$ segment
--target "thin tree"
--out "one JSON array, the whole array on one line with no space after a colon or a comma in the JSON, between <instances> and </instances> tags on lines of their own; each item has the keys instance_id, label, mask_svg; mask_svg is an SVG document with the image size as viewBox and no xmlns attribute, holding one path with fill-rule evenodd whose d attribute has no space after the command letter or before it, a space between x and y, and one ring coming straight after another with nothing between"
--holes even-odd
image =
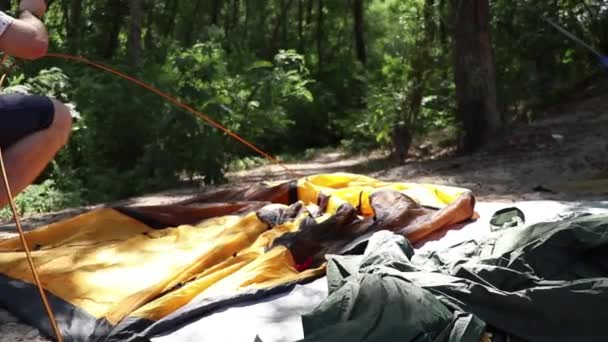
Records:
<instances>
[{"instance_id":1,"label":"thin tree","mask_svg":"<svg viewBox=\"0 0 608 342\"><path fill-rule=\"evenodd\" d=\"M130 24L128 44L129 60L131 68L136 70L140 66L142 54L142 34L143 12L143 0L130 0Z\"/></svg>"},{"instance_id":2,"label":"thin tree","mask_svg":"<svg viewBox=\"0 0 608 342\"><path fill-rule=\"evenodd\" d=\"M503 121L498 109L490 29L490 13L488 0L451 0L451 10L453 22L454 52L454 75L455 79L458 116L462 125L464 135L460 147L466 152L472 152L485 145L496 141L503 135Z\"/></svg>"},{"instance_id":3,"label":"thin tree","mask_svg":"<svg viewBox=\"0 0 608 342\"><path fill-rule=\"evenodd\" d=\"M323 13L324 5L323 0L318 0L317 15L317 24L316 41L318 57L318 76L322 75L323 71L323 66L324 57L323 49L324 27L324 11Z\"/></svg>"},{"instance_id":4,"label":"thin tree","mask_svg":"<svg viewBox=\"0 0 608 342\"><path fill-rule=\"evenodd\" d=\"M268 58L272 58L277 51L278 42L279 36L279 32L286 22L289 9L294 1L290 0L285 1L283 0L279 7L279 11L277 14L269 43ZM284 37L286 34L286 26L283 31L284 31Z\"/></svg>"},{"instance_id":5,"label":"thin tree","mask_svg":"<svg viewBox=\"0 0 608 342\"><path fill-rule=\"evenodd\" d=\"M412 142L414 133L422 107L422 102L426 89L428 89L428 76L433 66L431 62L432 58L432 51L437 29L437 25L434 19L435 0L425 0L422 16L423 18L423 27L416 40L416 49L411 58L411 67L412 71L408 78L408 87L405 91L396 120L393 126L392 139L394 151L394 156L400 161L406 159Z\"/></svg>"},{"instance_id":6,"label":"thin tree","mask_svg":"<svg viewBox=\"0 0 608 342\"><path fill-rule=\"evenodd\" d=\"M367 57L366 50L366 46L364 32L365 32L364 25L364 5L363 0L354 0L352 5L353 11L354 22L354 26L355 46L356 50L357 58L362 64L366 64Z\"/></svg>"},{"instance_id":7,"label":"thin tree","mask_svg":"<svg viewBox=\"0 0 608 342\"><path fill-rule=\"evenodd\" d=\"M81 42L82 12L82 0L70 0L69 13L67 16L67 31L66 29L67 37L67 41L69 49L72 53L78 53Z\"/></svg>"}]
</instances>

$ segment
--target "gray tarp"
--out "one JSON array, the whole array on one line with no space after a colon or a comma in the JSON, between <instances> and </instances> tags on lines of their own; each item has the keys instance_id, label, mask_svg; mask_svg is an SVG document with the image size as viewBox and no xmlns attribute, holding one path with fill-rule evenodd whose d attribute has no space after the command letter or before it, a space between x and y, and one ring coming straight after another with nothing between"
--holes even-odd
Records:
<instances>
[{"instance_id":1,"label":"gray tarp","mask_svg":"<svg viewBox=\"0 0 608 342\"><path fill-rule=\"evenodd\" d=\"M608 329L604 326L608 320L608 215L586 215L519 228L513 228L501 231L492 239L481 245L463 243L448 251L446 255L431 253L423 258L413 258L413 249L405 238L386 232L376 233L368 243L363 255L331 256L328 267L329 296L316 311L303 317L306 341L479 341L485 322L489 327L510 334L513 341L519 339L534 341L595 341L608 339Z\"/></svg>"}]
</instances>

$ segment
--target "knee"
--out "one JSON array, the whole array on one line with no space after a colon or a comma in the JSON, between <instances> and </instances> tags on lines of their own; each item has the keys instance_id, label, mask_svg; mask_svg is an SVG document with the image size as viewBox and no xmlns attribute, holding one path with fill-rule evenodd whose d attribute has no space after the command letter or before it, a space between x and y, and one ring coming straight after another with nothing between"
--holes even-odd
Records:
<instances>
[{"instance_id":1,"label":"knee","mask_svg":"<svg viewBox=\"0 0 608 342\"><path fill-rule=\"evenodd\" d=\"M53 99L54 109L55 109L53 122L52 124L52 128L55 132L56 136L60 141L62 145L67 143L72 129L72 125L73 121L70 109L66 105L59 101Z\"/></svg>"}]
</instances>

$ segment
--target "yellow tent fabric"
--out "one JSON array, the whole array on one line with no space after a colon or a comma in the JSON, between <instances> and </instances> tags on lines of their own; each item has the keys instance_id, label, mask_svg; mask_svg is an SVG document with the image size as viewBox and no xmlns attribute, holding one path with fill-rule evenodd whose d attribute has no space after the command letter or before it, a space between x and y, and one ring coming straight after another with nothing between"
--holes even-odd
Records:
<instances>
[{"instance_id":1,"label":"yellow tent fabric","mask_svg":"<svg viewBox=\"0 0 608 342\"><path fill-rule=\"evenodd\" d=\"M453 202L464 193L469 191L468 189L430 184L400 183L383 182L367 176L345 173L315 175L298 180L298 198L305 203L316 203L320 193L331 196L328 212L334 213L339 206L346 202L356 207L361 207L363 215L373 215L369 202L369 196L376 191L390 189L402 192L424 206L436 208L442 208Z\"/></svg>"}]
</instances>

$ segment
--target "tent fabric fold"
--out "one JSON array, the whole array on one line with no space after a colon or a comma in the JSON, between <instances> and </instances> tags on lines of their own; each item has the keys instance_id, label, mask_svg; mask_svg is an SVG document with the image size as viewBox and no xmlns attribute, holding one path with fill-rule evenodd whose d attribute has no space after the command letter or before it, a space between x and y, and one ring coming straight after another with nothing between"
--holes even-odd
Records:
<instances>
[{"instance_id":1,"label":"tent fabric fold","mask_svg":"<svg viewBox=\"0 0 608 342\"><path fill-rule=\"evenodd\" d=\"M468 189L426 184L390 183L355 174L338 173L317 175L295 180L204 193L189 200L166 206L102 208L26 233L45 290L52 299L52 308L60 314L60 328L66 341L104 341L133 340L160 333L174 323L186 322L212 310L255 298L262 298L295 285L312 281L326 273L326 255L344 250L354 240L378 231L391 231L413 241L421 240L435 232L472 219L474 215L475 198ZM31 295L32 277L18 239L0 241L0 304L52 337L41 306L27 304L37 299Z\"/></svg>"},{"instance_id":2,"label":"tent fabric fold","mask_svg":"<svg viewBox=\"0 0 608 342\"><path fill-rule=\"evenodd\" d=\"M329 261L327 273L328 277L329 296L314 312L303 316L303 325L306 338L301 341L463 341L479 342L485 330L485 323L468 313L451 311L428 290L411 281L407 272L414 270L409 260L414 254L413 248L404 237L385 231L374 234L366 244L365 252L358 255L332 256Z\"/></svg>"}]
</instances>

